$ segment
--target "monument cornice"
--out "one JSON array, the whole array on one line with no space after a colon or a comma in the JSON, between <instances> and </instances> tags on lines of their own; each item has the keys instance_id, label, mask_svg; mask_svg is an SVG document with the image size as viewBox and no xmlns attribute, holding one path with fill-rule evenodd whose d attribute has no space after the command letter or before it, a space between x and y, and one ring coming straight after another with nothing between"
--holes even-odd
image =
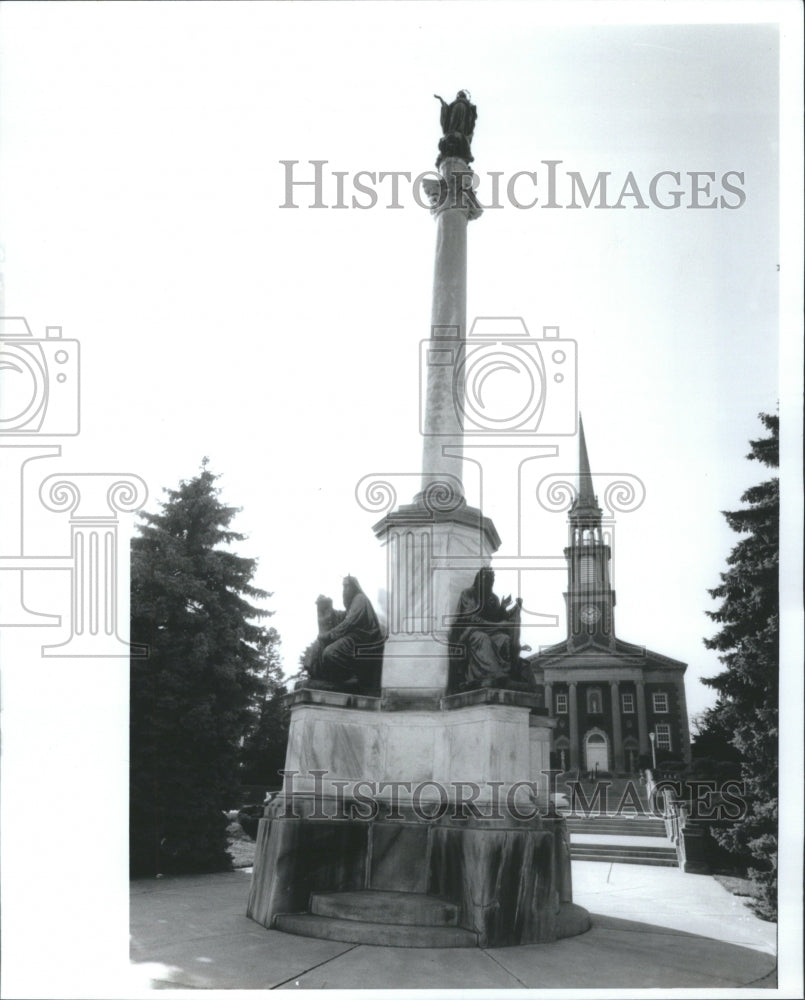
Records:
<instances>
[{"instance_id":1,"label":"monument cornice","mask_svg":"<svg viewBox=\"0 0 805 1000\"><path fill-rule=\"evenodd\" d=\"M400 506L386 515L372 527L376 537L381 538L394 528L425 528L435 525L448 525L453 524L476 529L482 532L491 551L497 551L501 544L501 540L493 521L477 509L463 502L451 509L441 509L421 503L414 503Z\"/></svg>"}]
</instances>

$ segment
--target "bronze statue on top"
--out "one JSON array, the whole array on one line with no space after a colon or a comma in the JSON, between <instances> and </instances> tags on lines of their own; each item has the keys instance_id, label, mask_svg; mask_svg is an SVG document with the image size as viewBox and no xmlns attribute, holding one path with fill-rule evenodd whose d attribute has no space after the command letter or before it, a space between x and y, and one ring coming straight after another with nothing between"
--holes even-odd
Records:
<instances>
[{"instance_id":1,"label":"bronze statue on top","mask_svg":"<svg viewBox=\"0 0 805 1000\"><path fill-rule=\"evenodd\" d=\"M317 599L318 638L305 653L304 665L309 677L296 686L314 689L369 694L379 693L382 656L383 635L374 609L355 578L347 575L343 582L344 611L334 610L332 599L321 595Z\"/></svg>"},{"instance_id":2,"label":"bronze statue on top","mask_svg":"<svg viewBox=\"0 0 805 1000\"><path fill-rule=\"evenodd\" d=\"M462 90L457 93L455 100L449 104L439 95L434 95L441 103L440 122L444 136L439 140L439 156L436 163L437 168L445 158L452 157L460 158L468 164L474 160L470 147L477 118L477 110L475 105L471 103L469 91Z\"/></svg>"},{"instance_id":3,"label":"bronze statue on top","mask_svg":"<svg viewBox=\"0 0 805 1000\"><path fill-rule=\"evenodd\" d=\"M471 690L479 688L503 688L527 691L535 690L535 685L527 666L519 654L530 647L520 645L520 625L522 598L517 598L513 605L510 595L501 600L493 592L495 575L491 568L485 567L478 572L472 585L461 592L455 621L449 639L456 655L451 666L450 690L454 691Z\"/></svg>"}]
</instances>

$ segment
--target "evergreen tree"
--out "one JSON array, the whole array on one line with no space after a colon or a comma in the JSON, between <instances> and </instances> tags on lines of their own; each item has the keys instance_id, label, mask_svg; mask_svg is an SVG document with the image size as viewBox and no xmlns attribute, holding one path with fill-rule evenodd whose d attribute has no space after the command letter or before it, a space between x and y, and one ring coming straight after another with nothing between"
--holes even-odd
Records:
<instances>
[{"instance_id":1,"label":"evergreen tree","mask_svg":"<svg viewBox=\"0 0 805 1000\"><path fill-rule=\"evenodd\" d=\"M704 728L715 734L730 733L729 742L738 751L747 798L747 814L742 820L713 833L721 845L741 855L750 856L754 867L748 871L761 893L755 906L760 914L772 920L776 915L778 754L779 647L778 557L779 553L779 482L776 476L746 491L740 500L748 506L723 514L732 529L745 536L737 542L727 560L728 570L721 574L721 584L708 593L722 602L718 610L706 613L722 628L713 638L703 640L708 648L718 650L725 671L703 682L718 691L717 704L705 715ZM760 419L771 435L751 442L750 458L775 469L779 463L779 417L760 413Z\"/></svg>"},{"instance_id":2,"label":"evergreen tree","mask_svg":"<svg viewBox=\"0 0 805 1000\"><path fill-rule=\"evenodd\" d=\"M708 710L693 718L691 748L693 763L697 775L704 776L702 769L704 765L715 775L722 777L737 777L740 773L740 753L731 742L735 733L726 727L720 715L712 710Z\"/></svg>"},{"instance_id":3,"label":"evergreen tree","mask_svg":"<svg viewBox=\"0 0 805 1000\"><path fill-rule=\"evenodd\" d=\"M248 785L280 786L282 780L278 772L284 767L290 717L285 701L288 692L281 669L279 654L279 637L274 629L266 629L269 642L265 651L265 689L263 697L255 707L249 729L245 738L241 754L241 783Z\"/></svg>"},{"instance_id":4,"label":"evergreen tree","mask_svg":"<svg viewBox=\"0 0 805 1000\"><path fill-rule=\"evenodd\" d=\"M230 867L224 811L237 805L240 743L265 688L266 653L277 641L276 633L253 622L269 614L252 603L271 596L251 585L257 560L239 557L228 547L246 537L228 528L238 510L222 503L206 458L198 475L166 493L159 514L144 513L138 536L132 540L131 641L149 645L149 656L131 661L130 806L130 865L133 874L222 870Z\"/></svg>"}]
</instances>

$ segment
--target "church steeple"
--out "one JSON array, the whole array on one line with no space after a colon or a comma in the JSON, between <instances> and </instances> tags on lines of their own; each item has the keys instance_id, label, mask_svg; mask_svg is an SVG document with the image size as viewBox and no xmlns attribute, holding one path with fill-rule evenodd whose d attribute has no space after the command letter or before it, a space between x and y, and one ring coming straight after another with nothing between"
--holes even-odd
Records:
<instances>
[{"instance_id":1,"label":"church steeple","mask_svg":"<svg viewBox=\"0 0 805 1000\"><path fill-rule=\"evenodd\" d=\"M580 413L579 420L578 485L576 496L570 508L569 518L573 531L571 535L571 543L583 544L584 540L601 542L601 522L602 512L593 489L593 484L582 419Z\"/></svg>"},{"instance_id":2,"label":"church steeple","mask_svg":"<svg viewBox=\"0 0 805 1000\"><path fill-rule=\"evenodd\" d=\"M615 594L610 585L609 569L610 547L605 542L602 530L602 514L594 489L583 425L580 416L579 423L578 484L576 496L569 511L569 545L565 552L568 568L568 590L565 595L568 620L568 642L572 647L590 643L614 645L614 616Z\"/></svg>"}]
</instances>

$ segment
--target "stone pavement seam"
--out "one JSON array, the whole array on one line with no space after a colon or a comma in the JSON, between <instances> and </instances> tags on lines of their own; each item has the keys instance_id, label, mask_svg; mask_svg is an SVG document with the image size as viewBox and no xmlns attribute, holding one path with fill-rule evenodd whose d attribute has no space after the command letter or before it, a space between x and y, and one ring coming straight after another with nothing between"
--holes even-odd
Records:
<instances>
[{"instance_id":1,"label":"stone pavement seam","mask_svg":"<svg viewBox=\"0 0 805 1000\"><path fill-rule=\"evenodd\" d=\"M745 984L746 987L764 983L774 976L774 985L769 984L770 988L773 988L777 986L778 966L776 962L775 963L774 968L764 975Z\"/></svg>"},{"instance_id":2,"label":"stone pavement seam","mask_svg":"<svg viewBox=\"0 0 805 1000\"><path fill-rule=\"evenodd\" d=\"M516 974L506 967L491 954L491 952L486 949L480 949L485 954L506 973L517 981L523 988L527 988L527 984L520 979Z\"/></svg>"},{"instance_id":3,"label":"stone pavement seam","mask_svg":"<svg viewBox=\"0 0 805 1000\"><path fill-rule=\"evenodd\" d=\"M269 989L278 989L295 980L299 980L300 976L306 975L318 968L343 957L360 945L355 944L349 948L335 956L332 956L306 969L302 973L298 973L279 983L272 985Z\"/></svg>"}]
</instances>

